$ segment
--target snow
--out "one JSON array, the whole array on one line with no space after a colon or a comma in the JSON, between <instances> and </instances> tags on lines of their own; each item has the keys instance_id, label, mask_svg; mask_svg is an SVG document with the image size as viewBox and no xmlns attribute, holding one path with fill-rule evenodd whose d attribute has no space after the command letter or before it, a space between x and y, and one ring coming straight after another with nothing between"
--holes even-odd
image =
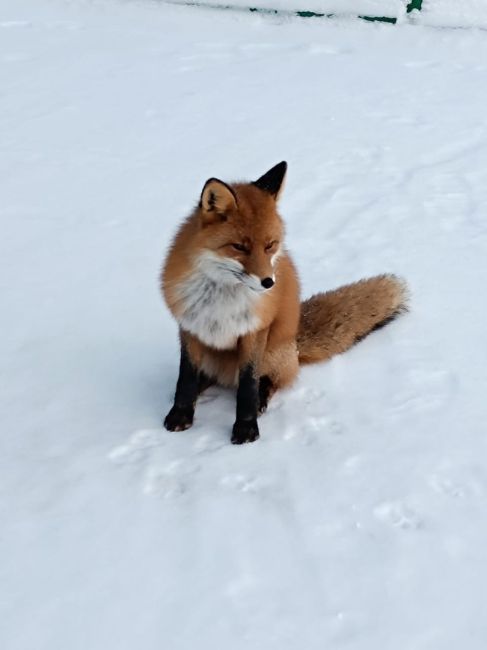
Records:
<instances>
[{"instance_id":1,"label":"snow","mask_svg":"<svg viewBox=\"0 0 487 650\"><path fill-rule=\"evenodd\" d=\"M422 24L446 27L473 27L487 29L487 3L483 0L423 0L423 4L420 19Z\"/></svg>"},{"instance_id":2,"label":"snow","mask_svg":"<svg viewBox=\"0 0 487 650\"><path fill-rule=\"evenodd\" d=\"M487 485L485 288L487 281L487 132L486 121L487 38L482 30L446 30L340 21L308 21L141 2L0 0L1 291L2 295L0 485L0 647L9 650L105 650L222 648L268 650L486 649L484 599L487 576ZM394 272L408 279L412 296L410 313L329 363L303 369L295 387L276 396L260 422L261 440L241 448L229 444L235 401L232 392L211 388L198 405L194 429L175 435L162 430L162 418L171 403L178 367L177 330L158 293L158 268L171 237L209 177L253 179L284 158L290 171L281 204L290 248L301 274L304 295L380 272Z\"/></svg>"}]
</instances>

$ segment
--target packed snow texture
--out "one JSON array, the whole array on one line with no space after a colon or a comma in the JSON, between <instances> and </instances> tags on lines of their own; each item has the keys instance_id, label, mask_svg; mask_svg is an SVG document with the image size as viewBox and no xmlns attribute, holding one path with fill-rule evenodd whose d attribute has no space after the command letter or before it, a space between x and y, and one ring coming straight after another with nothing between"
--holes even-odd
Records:
<instances>
[{"instance_id":1,"label":"packed snow texture","mask_svg":"<svg viewBox=\"0 0 487 650\"><path fill-rule=\"evenodd\" d=\"M344 21L305 21L141 2L0 0L1 150L2 434L0 438L0 647L5 650L210 649L305 650L486 650L485 586L487 582L486 288L487 284L487 35L479 30L445 30ZM329 363L303 369L294 387L276 396L260 422L261 440L239 448L228 443L235 409L233 392L212 388L200 400L193 429L179 434L165 432L161 422L171 403L178 369L177 330L158 293L158 268L177 225L192 208L207 177L253 179L284 158L290 169L280 209L287 224L287 242L302 277L303 295L385 271L406 277L411 289L411 312Z\"/></svg>"}]
</instances>

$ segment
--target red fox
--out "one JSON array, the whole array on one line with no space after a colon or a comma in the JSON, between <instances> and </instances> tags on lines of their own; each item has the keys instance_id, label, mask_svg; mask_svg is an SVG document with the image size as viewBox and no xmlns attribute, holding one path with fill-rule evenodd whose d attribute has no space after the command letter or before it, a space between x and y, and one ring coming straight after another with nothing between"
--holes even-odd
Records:
<instances>
[{"instance_id":1,"label":"red fox","mask_svg":"<svg viewBox=\"0 0 487 650\"><path fill-rule=\"evenodd\" d=\"M209 179L204 186L197 207L181 226L170 248L162 272L162 291L168 307L179 324L181 356L174 404L163 423L169 431L182 431L192 426L198 394L213 383L237 387L236 414L231 440L235 444L254 442L259 436L257 418L267 407L270 398L277 389L290 385L297 375L300 364L323 361L345 351L368 334L389 322L406 309L406 285L393 275L381 275L314 296L301 303L298 276L291 258L284 245L284 226L276 208L287 169L287 162L281 162L254 182L227 184L215 178Z\"/></svg>"}]
</instances>

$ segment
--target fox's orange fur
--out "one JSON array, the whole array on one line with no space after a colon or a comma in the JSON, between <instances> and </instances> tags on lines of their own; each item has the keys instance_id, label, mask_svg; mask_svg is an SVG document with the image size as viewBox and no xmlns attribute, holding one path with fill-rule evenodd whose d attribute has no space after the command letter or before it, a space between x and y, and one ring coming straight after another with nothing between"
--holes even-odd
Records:
<instances>
[{"instance_id":1,"label":"fox's orange fur","mask_svg":"<svg viewBox=\"0 0 487 650\"><path fill-rule=\"evenodd\" d=\"M299 364L325 360L348 349L356 342L393 318L405 308L405 284L394 276L384 275L361 281L330 292L316 295L301 304L298 277L293 263L284 246L284 226L277 210L277 200L282 187L287 164L282 162L254 183L236 183L229 185L211 178L204 187L199 204L181 226L167 255L162 274L162 286L166 303L179 324L182 349L188 358L189 386L199 375L200 385L213 382L225 385L240 385L237 400L251 403L253 398L261 401L255 408L262 411L274 391L292 383L298 372ZM183 398L183 357L182 368L175 405L166 419L166 427L173 430L187 428L192 422L190 403L194 388ZM252 406L242 418L237 403L237 421L234 426L233 442L246 442L258 437L257 423L248 426L247 421L254 420ZM260 393L256 395L254 382L260 382ZM181 415L182 403L187 417Z\"/></svg>"}]
</instances>

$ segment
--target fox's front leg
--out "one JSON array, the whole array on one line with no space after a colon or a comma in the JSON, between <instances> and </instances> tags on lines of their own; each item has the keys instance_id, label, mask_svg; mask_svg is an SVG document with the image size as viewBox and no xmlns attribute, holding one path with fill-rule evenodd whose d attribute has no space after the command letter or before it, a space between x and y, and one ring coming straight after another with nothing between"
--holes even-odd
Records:
<instances>
[{"instance_id":1,"label":"fox's front leg","mask_svg":"<svg viewBox=\"0 0 487 650\"><path fill-rule=\"evenodd\" d=\"M187 346L183 337L181 337L181 350L179 374L176 389L174 404L164 420L164 425L167 430L172 431L182 431L191 427L193 422L195 407L200 385L200 377L197 369L189 357Z\"/></svg>"},{"instance_id":2,"label":"fox's front leg","mask_svg":"<svg viewBox=\"0 0 487 650\"><path fill-rule=\"evenodd\" d=\"M240 370L238 387L237 392L237 399L236 420L233 426L231 441L234 444L242 444L248 442L253 442L259 438L259 431L257 422L258 402L258 382L253 364L250 363Z\"/></svg>"},{"instance_id":3,"label":"fox's front leg","mask_svg":"<svg viewBox=\"0 0 487 650\"><path fill-rule=\"evenodd\" d=\"M239 343L239 363L240 367L237 393L236 420L233 426L231 441L234 444L241 444L249 442L253 442L259 438L259 431L257 420L259 405L259 369L267 338L267 332L259 332L259 333L245 337Z\"/></svg>"}]
</instances>

